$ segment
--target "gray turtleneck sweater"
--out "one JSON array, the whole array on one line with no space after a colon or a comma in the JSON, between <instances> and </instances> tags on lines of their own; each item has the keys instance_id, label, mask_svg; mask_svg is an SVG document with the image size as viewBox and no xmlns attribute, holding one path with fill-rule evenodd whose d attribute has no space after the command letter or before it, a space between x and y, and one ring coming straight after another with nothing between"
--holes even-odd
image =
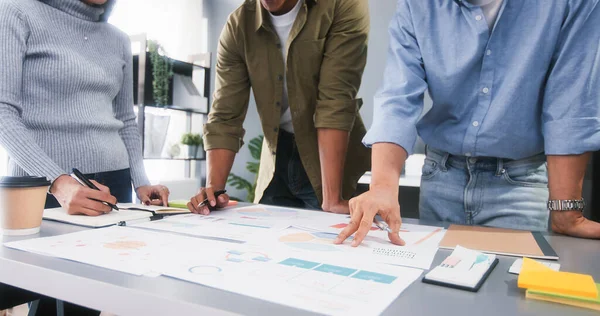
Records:
<instances>
[{"instance_id":1,"label":"gray turtleneck sweater","mask_svg":"<svg viewBox=\"0 0 600 316\"><path fill-rule=\"evenodd\" d=\"M127 36L110 24L99 21L104 8L89 6L78 0L0 0L0 143L9 153L9 174L19 176L26 175L45 176L52 180L76 167L86 174L130 168L134 187L150 184L144 170L140 137L133 108L133 87L131 46Z\"/></svg>"}]
</instances>

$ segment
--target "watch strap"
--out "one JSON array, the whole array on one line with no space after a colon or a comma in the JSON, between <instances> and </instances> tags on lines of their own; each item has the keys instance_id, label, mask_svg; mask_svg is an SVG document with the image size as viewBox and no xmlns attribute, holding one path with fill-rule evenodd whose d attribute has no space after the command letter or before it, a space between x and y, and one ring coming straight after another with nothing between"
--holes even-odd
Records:
<instances>
[{"instance_id":1,"label":"watch strap","mask_svg":"<svg viewBox=\"0 0 600 316\"><path fill-rule=\"evenodd\" d=\"M583 211L585 207L585 202L582 198L581 200L549 200L547 206L550 211Z\"/></svg>"}]
</instances>

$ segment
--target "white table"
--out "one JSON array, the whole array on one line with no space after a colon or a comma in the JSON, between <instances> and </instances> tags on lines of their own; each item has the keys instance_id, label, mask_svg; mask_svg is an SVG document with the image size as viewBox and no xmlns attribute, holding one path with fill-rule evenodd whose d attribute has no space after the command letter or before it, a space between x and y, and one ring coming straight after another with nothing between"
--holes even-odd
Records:
<instances>
[{"instance_id":1,"label":"white table","mask_svg":"<svg viewBox=\"0 0 600 316\"><path fill-rule=\"evenodd\" d=\"M237 314L258 315L311 315L304 311L167 277L139 277L70 261L37 255L0 247L0 282L18 287L77 304L123 316L132 315L225 315ZM523 293L517 288L517 277L506 272L515 259L508 257L500 257L500 262L478 293L467 292L415 282L385 311L383 315L484 315L488 316L513 315L598 315L591 311L549 303L526 300ZM600 282L600 241L582 240L560 236L547 236L549 241L561 258L561 270L590 274ZM52 222L44 222L40 236L51 236L78 231L83 228ZM433 264L438 264L451 252L440 249ZM3 242L22 238L4 237ZM407 219L407 223L420 223L416 220Z\"/></svg>"}]
</instances>

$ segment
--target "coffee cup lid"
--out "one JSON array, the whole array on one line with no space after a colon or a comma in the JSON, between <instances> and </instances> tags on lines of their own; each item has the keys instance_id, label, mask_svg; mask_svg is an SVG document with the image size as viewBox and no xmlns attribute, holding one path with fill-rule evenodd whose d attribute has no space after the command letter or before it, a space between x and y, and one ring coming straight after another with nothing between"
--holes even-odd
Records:
<instances>
[{"instance_id":1,"label":"coffee cup lid","mask_svg":"<svg viewBox=\"0 0 600 316\"><path fill-rule=\"evenodd\" d=\"M33 177L29 176L23 177L18 177L6 176L4 177L0 177L0 188L24 188L37 187L48 186L51 184L46 177Z\"/></svg>"}]
</instances>

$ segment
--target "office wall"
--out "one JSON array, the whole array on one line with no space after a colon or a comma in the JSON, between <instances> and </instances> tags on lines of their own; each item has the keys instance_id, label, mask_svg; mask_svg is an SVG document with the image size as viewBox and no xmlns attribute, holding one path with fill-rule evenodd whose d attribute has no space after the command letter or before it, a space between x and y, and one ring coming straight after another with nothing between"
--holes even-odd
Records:
<instances>
[{"instance_id":1,"label":"office wall","mask_svg":"<svg viewBox=\"0 0 600 316\"><path fill-rule=\"evenodd\" d=\"M388 46L388 26L396 7L396 0L369 0L371 19L371 27L367 65L363 77L361 88L359 92L359 97L363 98L364 104L360 112L368 128L371 124L373 117L373 97L381 84L383 71L385 66ZM239 7L245 1L241 0L204 0L203 10L208 22L209 33L208 38L208 50L216 54L218 38L229 14ZM262 133L256 108L253 97L250 102L250 106L244 127L246 131L245 142ZM232 172L250 179L250 175L245 169L245 163L251 158L246 145L237 156ZM431 105L431 101L426 97L426 111ZM244 197L242 193L233 191L233 194L239 197ZM418 145L417 151L422 152L422 145Z\"/></svg>"}]
</instances>

